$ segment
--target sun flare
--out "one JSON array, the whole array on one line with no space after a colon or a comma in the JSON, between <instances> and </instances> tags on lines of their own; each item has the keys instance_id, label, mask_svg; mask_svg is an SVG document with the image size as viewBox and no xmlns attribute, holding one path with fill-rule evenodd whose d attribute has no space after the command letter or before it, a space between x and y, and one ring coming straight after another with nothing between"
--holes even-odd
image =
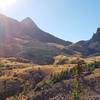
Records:
<instances>
[{"instance_id":1,"label":"sun flare","mask_svg":"<svg viewBox=\"0 0 100 100\"><path fill-rule=\"evenodd\" d=\"M0 0L0 9L6 9L10 6L16 3L16 0Z\"/></svg>"}]
</instances>

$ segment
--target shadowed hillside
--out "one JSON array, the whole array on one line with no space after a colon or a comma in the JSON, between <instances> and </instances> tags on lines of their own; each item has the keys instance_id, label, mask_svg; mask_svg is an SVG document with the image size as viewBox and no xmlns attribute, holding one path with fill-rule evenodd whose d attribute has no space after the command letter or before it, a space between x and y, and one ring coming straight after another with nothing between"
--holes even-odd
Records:
<instances>
[{"instance_id":1,"label":"shadowed hillside","mask_svg":"<svg viewBox=\"0 0 100 100\"><path fill-rule=\"evenodd\" d=\"M67 46L73 43L69 42L60 39L50 34L43 31L39 28L38 27L32 20L33 19L27 18L20 22L18 21L3 15L0 15L0 56L3 57L12 57L10 56L19 57L23 57L31 60L35 63L45 64L48 63L52 63L53 61L53 56L60 54L62 51L63 53L62 49L55 46L53 44L64 46ZM44 61L40 62L40 60L41 59Z\"/></svg>"}]
</instances>

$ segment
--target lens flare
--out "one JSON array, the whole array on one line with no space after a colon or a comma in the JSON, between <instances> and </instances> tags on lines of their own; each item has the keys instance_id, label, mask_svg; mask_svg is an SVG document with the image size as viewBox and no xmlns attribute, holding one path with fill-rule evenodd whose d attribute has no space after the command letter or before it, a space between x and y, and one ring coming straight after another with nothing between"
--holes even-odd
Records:
<instances>
[{"instance_id":1,"label":"lens flare","mask_svg":"<svg viewBox=\"0 0 100 100\"><path fill-rule=\"evenodd\" d=\"M0 8L1 10L6 9L10 6L16 3L16 0L0 0Z\"/></svg>"}]
</instances>

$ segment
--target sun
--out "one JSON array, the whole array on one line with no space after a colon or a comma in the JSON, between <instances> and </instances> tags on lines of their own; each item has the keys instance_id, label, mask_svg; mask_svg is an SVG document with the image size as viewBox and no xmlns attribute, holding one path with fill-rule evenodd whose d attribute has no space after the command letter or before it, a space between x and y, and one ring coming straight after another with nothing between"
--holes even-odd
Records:
<instances>
[{"instance_id":1,"label":"sun","mask_svg":"<svg viewBox=\"0 0 100 100\"><path fill-rule=\"evenodd\" d=\"M10 6L16 3L16 0L0 0L0 9L6 9Z\"/></svg>"}]
</instances>

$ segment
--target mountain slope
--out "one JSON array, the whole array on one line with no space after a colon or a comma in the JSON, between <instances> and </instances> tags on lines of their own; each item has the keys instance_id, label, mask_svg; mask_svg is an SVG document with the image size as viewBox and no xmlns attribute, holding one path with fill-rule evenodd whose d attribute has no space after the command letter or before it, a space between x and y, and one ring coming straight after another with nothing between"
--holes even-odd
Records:
<instances>
[{"instance_id":1,"label":"mountain slope","mask_svg":"<svg viewBox=\"0 0 100 100\"><path fill-rule=\"evenodd\" d=\"M96 34L95 32L94 34L90 40L86 41L80 41L70 46L69 45L69 49L79 52L83 55L87 56L94 55L100 55L100 28L97 28Z\"/></svg>"},{"instance_id":2,"label":"mountain slope","mask_svg":"<svg viewBox=\"0 0 100 100\"><path fill-rule=\"evenodd\" d=\"M38 27L30 18L26 18L22 21L20 22L18 21L3 15L0 15L0 57L9 57L13 56L16 57L23 57L31 60L35 63L39 63L42 64L50 62L50 64L53 60L53 56L57 55L63 52L61 48L54 46L53 44L65 46L72 44L71 42L67 42L56 37L50 34L43 31L39 28ZM42 62L41 60L42 58Z\"/></svg>"},{"instance_id":3,"label":"mountain slope","mask_svg":"<svg viewBox=\"0 0 100 100\"><path fill-rule=\"evenodd\" d=\"M68 45L73 44L71 42L67 41L65 41L54 36L48 33L43 31L39 28L38 27L32 20L32 18L31 20L28 16L28 18L26 18L23 20L22 20L21 24L24 26L27 31L26 30L27 34L28 34L32 37L38 40L38 41L50 43L55 43L64 45Z\"/></svg>"},{"instance_id":4,"label":"mountain slope","mask_svg":"<svg viewBox=\"0 0 100 100\"><path fill-rule=\"evenodd\" d=\"M74 43L67 41L65 41L54 36L46 32L45 32L38 27L31 18L28 17L23 20L20 22L16 20L0 14L0 57L22 57L30 60L34 63L43 64L53 63L54 57L54 56L63 55L73 55L75 54L87 56L96 55L100 55L100 28L98 28L96 32L90 40L86 41L80 41L76 43L72 44Z\"/></svg>"}]
</instances>

